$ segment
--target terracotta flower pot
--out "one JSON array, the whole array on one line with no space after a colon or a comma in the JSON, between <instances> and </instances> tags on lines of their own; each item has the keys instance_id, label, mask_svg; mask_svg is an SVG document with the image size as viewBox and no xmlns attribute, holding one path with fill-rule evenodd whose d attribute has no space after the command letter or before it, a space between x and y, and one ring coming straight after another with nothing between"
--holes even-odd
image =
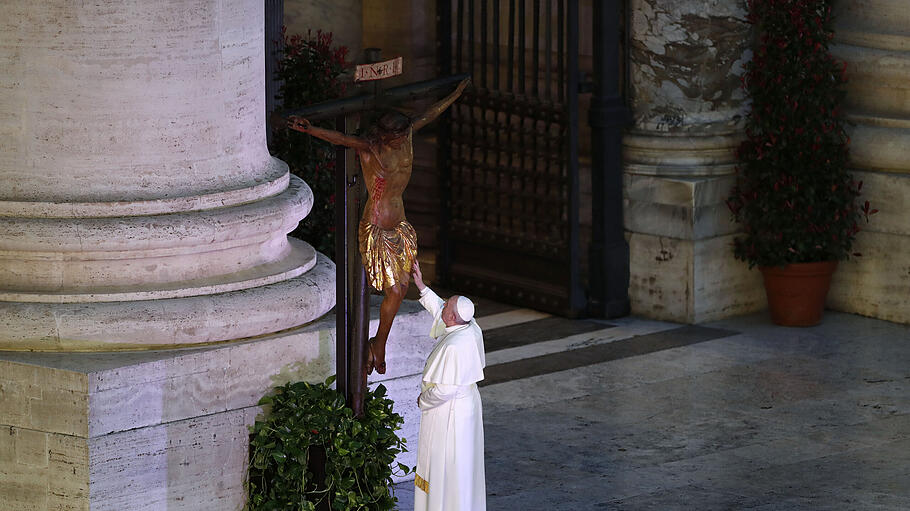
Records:
<instances>
[{"instance_id":1,"label":"terracotta flower pot","mask_svg":"<svg viewBox=\"0 0 910 511\"><path fill-rule=\"evenodd\" d=\"M820 323L832 275L837 266L837 261L808 263L795 263L782 267L761 267L772 320L776 324L784 326L795 326L804 327L816 325Z\"/></svg>"}]
</instances>

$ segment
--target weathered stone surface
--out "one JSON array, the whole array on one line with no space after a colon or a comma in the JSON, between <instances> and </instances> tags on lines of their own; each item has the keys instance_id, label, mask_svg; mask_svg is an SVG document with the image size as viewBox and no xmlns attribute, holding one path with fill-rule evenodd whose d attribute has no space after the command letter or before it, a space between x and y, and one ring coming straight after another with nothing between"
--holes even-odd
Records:
<instances>
[{"instance_id":1,"label":"weathered stone surface","mask_svg":"<svg viewBox=\"0 0 910 511\"><path fill-rule=\"evenodd\" d=\"M89 500L88 449L86 439L63 434L49 433L5 425L0 432L0 501L3 505L2 509L12 511L89 511Z\"/></svg>"},{"instance_id":2,"label":"weathered stone surface","mask_svg":"<svg viewBox=\"0 0 910 511\"><path fill-rule=\"evenodd\" d=\"M657 319L689 323L702 322L763 309L767 306L760 275L757 270L748 270L747 266L733 258L731 246L733 235L692 241L633 233L629 240L631 254L639 254L631 260L630 294L633 314Z\"/></svg>"},{"instance_id":3,"label":"weathered stone surface","mask_svg":"<svg viewBox=\"0 0 910 511\"><path fill-rule=\"evenodd\" d=\"M861 201L869 200L872 208L879 209L877 213L869 217L869 222L862 221L859 225L863 231L868 231L905 236L910 236L910 224L907 220L910 209L910 175L901 173L892 173L855 170L853 174L855 180L863 182Z\"/></svg>"},{"instance_id":4,"label":"weathered stone surface","mask_svg":"<svg viewBox=\"0 0 910 511\"><path fill-rule=\"evenodd\" d=\"M744 296L729 292L753 280L745 270L732 263L729 248L724 246L736 228L724 203L734 182L735 150L741 140L746 101L740 83L744 62L749 61L749 25L745 23L744 3L730 1L715 2L652 0L632 0L630 7L630 93L633 123L623 139L624 193L624 221L630 237L631 278L630 291L633 313L675 321L694 322L758 308L750 291ZM717 274L707 269L713 264L721 266Z\"/></svg>"},{"instance_id":5,"label":"weathered stone surface","mask_svg":"<svg viewBox=\"0 0 910 511\"><path fill-rule=\"evenodd\" d=\"M849 119L854 123L848 128L852 139L851 152L851 164L858 169L905 173L910 172L910 167L905 156L910 150L910 86L910 32L905 28L895 32L883 32L883 28L850 22L850 16L840 15L844 30L836 32L837 39L831 50L834 55L846 62L848 82L846 86L847 93L845 104ZM849 10L851 5L863 2L841 2ZM881 11L877 11L881 20L887 18ZM902 12L901 17L906 17L906 12Z\"/></svg>"},{"instance_id":6,"label":"weathered stone surface","mask_svg":"<svg viewBox=\"0 0 910 511\"><path fill-rule=\"evenodd\" d=\"M86 375L56 368L45 368L3 359L0 374L0 424L31 430L52 432L75 436L86 436L88 431L87 420L84 411L89 403L87 393L88 387Z\"/></svg>"},{"instance_id":7,"label":"weathered stone surface","mask_svg":"<svg viewBox=\"0 0 910 511\"><path fill-rule=\"evenodd\" d=\"M737 228L725 203L736 178L731 175L715 177L643 176L626 172L624 176L624 194L626 198L624 212L625 228L631 232L692 240L703 239L733 233Z\"/></svg>"},{"instance_id":8,"label":"weathered stone surface","mask_svg":"<svg viewBox=\"0 0 910 511\"><path fill-rule=\"evenodd\" d=\"M847 62L847 91L846 104L849 112L860 114L874 114L887 118L905 118L910 111L910 99L907 95L910 86L905 78L910 71L910 15L904 3L898 0L845 0L836 3L834 41L831 50L834 55Z\"/></svg>"},{"instance_id":9,"label":"weathered stone surface","mask_svg":"<svg viewBox=\"0 0 910 511\"><path fill-rule=\"evenodd\" d=\"M736 163L735 150L743 138L737 133L723 135L697 134L666 134L657 131L649 132L640 129L626 133L623 139L623 151L624 167L628 173L647 175L672 176L707 176L726 175L734 172Z\"/></svg>"},{"instance_id":10,"label":"weathered stone surface","mask_svg":"<svg viewBox=\"0 0 910 511\"><path fill-rule=\"evenodd\" d=\"M257 401L274 387L290 381L322 381L335 371L334 314L305 326L243 342L182 350L105 353L46 353L0 352L0 499L7 497L25 510L52 510L52 499L67 500L67 509L106 509L114 510L205 509L240 510L244 496L243 480L247 464L248 429L259 412ZM415 466L419 413L415 404L425 357L434 344L428 335L431 318L416 301L405 301L395 323L388 347L388 374L373 376L372 387L381 381L405 422L399 434L406 438L410 452L400 455L397 462ZM371 331L377 328L380 297L373 297ZM51 477L58 477L60 488L54 496L47 488ZM69 475L53 476L65 468Z\"/></svg>"},{"instance_id":11,"label":"weathered stone surface","mask_svg":"<svg viewBox=\"0 0 910 511\"><path fill-rule=\"evenodd\" d=\"M0 265L0 348L19 352L0 352L0 423L10 435L0 434L0 509L240 509L246 463L245 436L259 398L275 385L294 379L323 379L333 368L329 323L317 321L334 305L334 264L304 242L286 237L314 203L310 188L269 155L265 142L263 3L256 0L102 0L90 3L6 1L0 23ZM209 345L198 350L128 353L115 351L181 348L190 345Z\"/></svg>"},{"instance_id":12,"label":"weathered stone surface","mask_svg":"<svg viewBox=\"0 0 910 511\"><path fill-rule=\"evenodd\" d=\"M757 269L749 270L747 264L734 258L732 248L733 234L704 240L695 240L693 249L695 260L693 275L695 294L694 323L711 321L765 309L767 305L761 274Z\"/></svg>"},{"instance_id":13,"label":"weathered stone surface","mask_svg":"<svg viewBox=\"0 0 910 511\"><path fill-rule=\"evenodd\" d=\"M249 429L261 409L253 407L209 415L101 436L89 440L91 493L91 509L111 511L132 510L142 511L163 510L179 510L194 511L204 509L240 511L246 500L244 481L248 461Z\"/></svg>"},{"instance_id":14,"label":"weathered stone surface","mask_svg":"<svg viewBox=\"0 0 910 511\"><path fill-rule=\"evenodd\" d=\"M252 406L272 387L293 380L320 381L334 372L334 356L333 325L329 317L314 324L251 341L197 349L169 352L150 351L133 353L28 353L0 352L4 390L4 411L20 409L19 415L3 413L1 421L14 426L84 437L95 437L111 433ZM29 378L35 381L32 388L10 393L7 389L6 374L19 374L12 382L14 391L17 383ZM60 382L74 381L80 384L61 389ZM27 398L29 391L45 399Z\"/></svg>"},{"instance_id":15,"label":"weathered stone surface","mask_svg":"<svg viewBox=\"0 0 910 511\"><path fill-rule=\"evenodd\" d=\"M831 309L850 312L901 323L910 323L910 302L906 299L910 294L910 261L906 256L910 251L910 236L869 231L858 233L853 249L863 255L848 261L842 261L834 275L827 303Z\"/></svg>"},{"instance_id":16,"label":"weathered stone surface","mask_svg":"<svg viewBox=\"0 0 910 511\"><path fill-rule=\"evenodd\" d=\"M699 135L733 133L738 131L744 96L739 83L743 63L748 59L748 26L744 20L744 5L739 2L727 1L707 3L701 1L633 0L629 7L631 15L631 57L630 78L635 129L648 133L693 132Z\"/></svg>"},{"instance_id":17,"label":"weathered stone surface","mask_svg":"<svg viewBox=\"0 0 910 511\"><path fill-rule=\"evenodd\" d=\"M854 123L849 129L851 137L851 165L856 169L855 178L864 182L862 200L868 200L879 212L863 225L853 248L864 256L840 264L834 278L827 305L836 309L904 323L910 322L910 310L905 303L910 279L906 254L910 243L910 226L907 222L910 206L907 196L910 191L910 78L910 14L905 3L898 0L845 0L835 4L835 38L831 48L833 54L846 62L847 90L845 105L848 118Z\"/></svg>"}]
</instances>

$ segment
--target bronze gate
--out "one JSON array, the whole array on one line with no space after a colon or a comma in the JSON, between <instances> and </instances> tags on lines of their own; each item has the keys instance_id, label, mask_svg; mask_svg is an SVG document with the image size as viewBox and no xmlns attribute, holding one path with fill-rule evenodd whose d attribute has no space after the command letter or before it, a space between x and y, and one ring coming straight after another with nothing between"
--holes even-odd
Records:
<instances>
[{"instance_id":1,"label":"bronze gate","mask_svg":"<svg viewBox=\"0 0 910 511\"><path fill-rule=\"evenodd\" d=\"M471 73L473 83L440 126L441 218L439 272L443 284L453 289L563 315L576 316L583 313L586 305L580 277L578 153L578 0L438 0L440 74Z\"/></svg>"}]
</instances>

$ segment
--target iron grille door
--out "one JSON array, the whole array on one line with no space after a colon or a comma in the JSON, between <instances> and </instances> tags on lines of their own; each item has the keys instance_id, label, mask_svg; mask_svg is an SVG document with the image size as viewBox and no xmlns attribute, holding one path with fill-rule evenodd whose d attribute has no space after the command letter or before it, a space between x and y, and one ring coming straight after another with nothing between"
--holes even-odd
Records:
<instances>
[{"instance_id":1,"label":"iron grille door","mask_svg":"<svg viewBox=\"0 0 910 511\"><path fill-rule=\"evenodd\" d=\"M472 84L445 118L440 129L441 216L439 270L444 284L457 290L573 317L584 311L585 300L579 277L578 103L578 0L440 0L438 6L441 74L471 72Z\"/></svg>"}]
</instances>

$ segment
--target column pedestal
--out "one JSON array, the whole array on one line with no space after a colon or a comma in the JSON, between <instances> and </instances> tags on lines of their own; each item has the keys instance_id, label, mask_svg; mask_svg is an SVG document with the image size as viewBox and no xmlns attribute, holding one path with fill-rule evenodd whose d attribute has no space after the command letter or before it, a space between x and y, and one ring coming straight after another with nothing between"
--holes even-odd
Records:
<instances>
[{"instance_id":1,"label":"column pedestal","mask_svg":"<svg viewBox=\"0 0 910 511\"><path fill-rule=\"evenodd\" d=\"M748 57L748 29L740 3L731 1L707 4L695 1L633 0L632 5L630 83L634 126L625 134L623 144L625 199L624 220L629 239L631 267L630 294L632 313L664 320L695 323L758 310L766 306L760 275L734 259L731 246L736 228L724 203L735 180L735 149L742 138L743 95L739 83L743 63Z\"/></svg>"}]
</instances>

